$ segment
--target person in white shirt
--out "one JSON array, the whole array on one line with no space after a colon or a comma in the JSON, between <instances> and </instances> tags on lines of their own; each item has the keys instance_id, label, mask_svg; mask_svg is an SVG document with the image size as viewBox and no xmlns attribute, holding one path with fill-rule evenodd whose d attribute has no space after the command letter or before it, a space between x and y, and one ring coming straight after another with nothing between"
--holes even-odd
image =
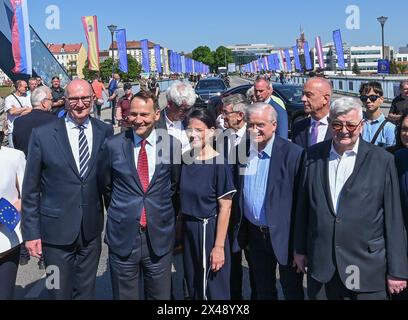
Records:
<instances>
[{"instance_id":1,"label":"person in white shirt","mask_svg":"<svg viewBox=\"0 0 408 320\"><path fill-rule=\"evenodd\" d=\"M6 97L4 110L7 114L8 132L8 138L9 146L13 148L12 132L13 134L13 124L15 119L20 116L28 114L32 108L30 100L27 96L27 92L28 86L26 81L22 80L17 80L15 84L15 92Z\"/></svg>"},{"instance_id":2,"label":"person in white shirt","mask_svg":"<svg viewBox=\"0 0 408 320\"><path fill-rule=\"evenodd\" d=\"M13 299L14 294L14 290L18 267L20 252L20 245L22 242L22 237L19 222L12 233L5 225L0 223L0 300ZM0 177L0 198L3 198L9 202L19 211L21 211L21 200L20 196L21 192L26 161L24 153L14 149L0 146ZM0 132L0 140L3 140L3 132Z\"/></svg>"},{"instance_id":3,"label":"person in white shirt","mask_svg":"<svg viewBox=\"0 0 408 320\"><path fill-rule=\"evenodd\" d=\"M168 133L180 141L184 152L190 150L189 140L185 131L186 127L185 119L188 112L195 103L196 99L196 95L194 90L190 84L185 82L176 81L166 90L167 106L160 112L160 119L155 127L158 129L164 129L168 131Z\"/></svg>"}]
</instances>

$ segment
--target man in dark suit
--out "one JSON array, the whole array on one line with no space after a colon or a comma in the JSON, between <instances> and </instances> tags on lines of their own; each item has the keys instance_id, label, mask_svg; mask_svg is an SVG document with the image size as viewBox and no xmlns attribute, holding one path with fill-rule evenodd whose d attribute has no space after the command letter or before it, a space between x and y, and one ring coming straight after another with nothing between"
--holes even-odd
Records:
<instances>
[{"instance_id":1,"label":"man in dark suit","mask_svg":"<svg viewBox=\"0 0 408 320\"><path fill-rule=\"evenodd\" d=\"M292 130L292 142L306 149L315 144L331 138L331 130L329 130L328 116L330 109L330 103L332 94L332 90L330 82L323 78L315 77L308 80L304 86L302 99L305 113L311 117L309 117L294 124Z\"/></svg>"},{"instance_id":2,"label":"man in dark suit","mask_svg":"<svg viewBox=\"0 0 408 320\"><path fill-rule=\"evenodd\" d=\"M268 103L256 103L248 107L246 114L248 131L251 138L251 142L247 164L239 168L241 178L238 185L239 201L241 216L239 222L235 227L234 234L234 252L239 248L243 249L248 243L252 270L255 280L257 299L264 300L277 300L275 267L279 264L280 278L285 299L303 299L302 275L297 274L292 265L293 260L292 239L292 213L296 197L298 177L303 159L304 152L302 148L276 135L275 131L277 126L276 120L277 116L275 111Z\"/></svg>"},{"instance_id":3,"label":"man in dark suit","mask_svg":"<svg viewBox=\"0 0 408 320\"><path fill-rule=\"evenodd\" d=\"M177 81L170 86L166 91L167 105L160 113L160 118L156 124L156 128L167 130L169 134L174 137L182 143L183 152L190 150L190 145L185 130L187 126L186 121L186 116L195 103L196 99L196 95L194 90L190 84Z\"/></svg>"},{"instance_id":4,"label":"man in dark suit","mask_svg":"<svg viewBox=\"0 0 408 320\"><path fill-rule=\"evenodd\" d=\"M333 102L330 112L331 126L333 139L316 145L309 148L306 163L302 173L301 184L302 191L299 195L296 213L294 246L296 263L298 271L307 272L308 278L308 293L310 299L333 299L374 300L387 298L387 288L390 293L397 293L405 289L408 276L407 247L399 194L398 179L393 156L382 149L367 143L360 136L363 127L361 103L352 98L342 98Z\"/></svg>"},{"instance_id":5,"label":"man in dark suit","mask_svg":"<svg viewBox=\"0 0 408 320\"><path fill-rule=\"evenodd\" d=\"M139 299L139 285L140 273L143 272L145 299L170 299L171 275L171 260L175 237L175 213L174 206L180 174L181 154L181 147L179 142L162 129L155 129L156 122L160 119L160 111L155 102L155 97L152 93L141 91L133 97L128 119L133 128L108 140L105 145L100 160L100 187L104 193L107 210L106 242L109 248L109 261L114 299Z\"/></svg>"},{"instance_id":6,"label":"man in dark suit","mask_svg":"<svg viewBox=\"0 0 408 320\"><path fill-rule=\"evenodd\" d=\"M57 117L51 113L52 101L51 89L45 86L42 86L37 88L32 92L30 97L33 110L28 114L20 117L16 119L14 123L13 140L14 146L15 148L24 152L27 157L28 145L30 136L33 129L53 121L57 120Z\"/></svg>"},{"instance_id":7,"label":"man in dark suit","mask_svg":"<svg viewBox=\"0 0 408 320\"><path fill-rule=\"evenodd\" d=\"M31 256L39 257L44 256L46 266L53 266L50 277L56 276L54 267L58 268L59 280L47 287L51 297L58 299L93 299L94 294L96 275L101 249L101 234L103 227L103 217L102 196L98 189L96 173L98 155L105 139L114 133L111 126L89 117L93 104L92 88L87 81L76 79L67 86L66 108L68 112L66 118L53 122L41 127L33 129L29 145L26 172L23 188L22 231L26 246Z\"/></svg>"}]
</instances>

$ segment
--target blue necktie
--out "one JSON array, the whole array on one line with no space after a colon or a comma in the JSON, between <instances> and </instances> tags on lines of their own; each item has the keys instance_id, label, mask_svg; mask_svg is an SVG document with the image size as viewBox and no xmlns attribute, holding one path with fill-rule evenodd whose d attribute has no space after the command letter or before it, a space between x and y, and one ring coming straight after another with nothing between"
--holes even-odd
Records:
<instances>
[{"instance_id":1,"label":"blue necktie","mask_svg":"<svg viewBox=\"0 0 408 320\"><path fill-rule=\"evenodd\" d=\"M79 163L80 163L79 167L80 177L83 178L88 169L88 163L90 158L88 145L86 137L84 131L85 127L82 125L77 127L80 129L79 136Z\"/></svg>"}]
</instances>

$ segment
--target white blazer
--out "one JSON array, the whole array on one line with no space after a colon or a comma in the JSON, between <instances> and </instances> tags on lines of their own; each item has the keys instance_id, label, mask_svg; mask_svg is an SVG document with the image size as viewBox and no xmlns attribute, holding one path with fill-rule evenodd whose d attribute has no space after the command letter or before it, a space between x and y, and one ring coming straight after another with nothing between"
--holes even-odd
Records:
<instances>
[{"instance_id":1,"label":"white blazer","mask_svg":"<svg viewBox=\"0 0 408 320\"><path fill-rule=\"evenodd\" d=\"M17 150L5 147L0 147L0 198L4 198L11 203L16 202L19 198L19 194L21 194L24 174L26 162L24 153ZM8 228L2 224L0 224L0 254L13 248L22 243L21 227L19 223L13 232L10 232Z\"/></svg>"}]
</instances>

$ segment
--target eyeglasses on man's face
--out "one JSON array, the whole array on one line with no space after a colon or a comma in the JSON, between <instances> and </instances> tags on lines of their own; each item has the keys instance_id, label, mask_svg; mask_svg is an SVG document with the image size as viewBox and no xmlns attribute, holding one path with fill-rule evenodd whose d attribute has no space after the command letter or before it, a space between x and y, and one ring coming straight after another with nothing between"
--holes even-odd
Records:
<instances>
[{"instance_id":1,"label":"eyeglasses on man's face","mask_svg":"<svg viewBox=\"0 0 408 320\"><path fill-rule=\"evenodd\" d=\"M340 121L336 120L335 120L330 123L331 126L334 131L338 132L342 131L344 127L345 127L348 132L351 133L352 133L357 130L358 126L359 127L363 120L362 120L357 124L348 122L344 123Z\"/></svg>"},{"instance_id":2,"label":"eyeglasses on man's face","mask_svg":"<svg viewBox=\"0 0 408 320\"><path fill-rule=\"evenodd\" d=\"M87 96L83 97L70 97L68 98L69 104L74 105L80 104L79 103L79 101L83 101L81 102L85 105L89 105L91 102L92 96Z\"/></svg>"}]
</instances>

